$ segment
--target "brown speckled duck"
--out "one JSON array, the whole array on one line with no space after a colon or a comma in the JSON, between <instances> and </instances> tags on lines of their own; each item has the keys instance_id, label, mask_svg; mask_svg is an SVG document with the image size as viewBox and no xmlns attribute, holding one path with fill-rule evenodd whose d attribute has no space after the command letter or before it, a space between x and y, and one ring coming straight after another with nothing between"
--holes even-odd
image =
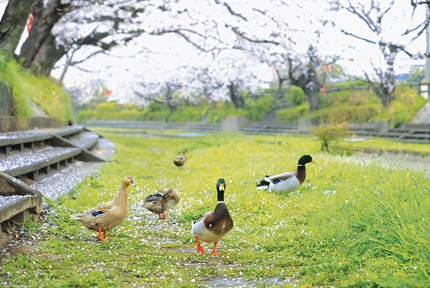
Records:
<instances>
[{"instance_id":1,"label":"brown speckled duck","mask_svg":"<svg viewBox=\"0 0 430 288\"><path fill-rule=\"evenodd\" d=\"M257 188L276 192L289 192L297 190L301 186L304 181L306 177L306 171L305 164L310 163L318 164L311 159L313 158L309 155L304 155L299 159L297 167L295 172L287 172L279 174L272 176L267 176L262 180L256 185Z\"/></svg>"},{"instance_id":2,"label":"brown speckled duck","mask_svg":"<svg viewBox=\"0 0 430 288\"><path fill-rule=\"evenodd\" d=\"M170 187L167 191L163 190L156 193L150 195L146 197L142 206L150 211L158 214L160 219L166 219L165 212L166 212L175 206L180 202L180 196L177 190Z\"/></svg>"},{"instance_id":3,"label":"brown speckled duck","mask_svg":"<svg viewBox=\"0 0 430 288\"><path fill-rule=\"evenodd\" d=\"M201 246L199 241L210 242L214 242L214 246L213 250L210 254L220 255L220 253L215 252L216 246L219 241L233 228L233 221L231 218L226 205L224 202L224 193L226 186L225 179L220 178L216 184L218 201L214 211L206 213L204 216L197 220L192 223L192 233L196 239L197 243L197 248L198 254L203 254L205 253Z\"/></svg>"},{"instance_id":4,"label":"brown speckled duck","mask_svg":"<svg viewBox=\"0 0 430 288\"><path fill-rule=\"evenodd\" d=\"M106 231L110 230L118 225L126 218L127 214L127 189L129 185L134 185L132 177L126 176L123 181L118 194L114 200L100 205L94 208L89 209L71 216L71 219L75 219L80 221L82 225L89 229L93 230L98 231L98 239L104 242L105 240L100 236L103 231L105 239L111 239L106 237Z\"/></svg>"},{"instance_id":5,"label":"brown speckled duck","mask_svg":"<svg viewBox=\"0 0 430 288\"><path fill-rule=\"evenodd\" d=\"M183 150L183 154L177 155L174 160L174 164L177 166L183 166L187 160L186 152L188 152L187 148L184 148Z\"/></svg>"}]
</instances>

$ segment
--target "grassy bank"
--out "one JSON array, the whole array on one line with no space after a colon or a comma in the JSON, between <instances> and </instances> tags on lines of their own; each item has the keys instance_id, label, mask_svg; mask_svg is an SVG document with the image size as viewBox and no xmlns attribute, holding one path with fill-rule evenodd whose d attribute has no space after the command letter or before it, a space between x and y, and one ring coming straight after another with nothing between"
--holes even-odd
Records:
<instances>
[{"instance_id":1,"label":"grassy bank","mask_svg":"<svg viewBox=\"0 0 430 288\"><path fill-rule=\"evenodd\" d=\"M390 167L382 167L378 163L362 162L350 158L319 153L319 144L309 137L280 137L227 134L206 135L198 138L144 138L106 133L104 135L116 143L117 154L94 177L85 179L69 196L62 198L37 226L27 223L28 241L37 242L39 248L9 258L3 254L2 258L0 282L17 287L134 287L198 287L219 279L237 279L252 286L262 286L274 279L292 279L297 287L374 287L427 286L430 265L427 240L430 232L430 197L428 191L430 182L423 173ZM95 233L84 228L68 215L114 198L125 174L133 176L138 187L129 187L129 218L107 235L112 239L104 244L95 239ZM235 226L216 248L223 256L197 255L195 241L190 232L190 222L216 206L215 182L221 177L226 179L227 187L225 197ZM298 191L283 196L255 189L254 185L263 175L295 170L298 158L304 154L310 154L319 165L307 164L307 180ZM173 221L158 220L156 215L141 209L141 203L147 194L172 186L181 193L182 199L179 205L167 214ZM172 162L175 155L182 151L183 147L188 147L189 159L183 168L175 167ZM203 244L203 248L209 252L213 244Z\"/></svg>"},{"instance_id":2,"label":"grassy bank","mask_svg":"<svg viewBox=\"0 0 430 288\"><path fill-rule=\"evenodd\" d=\"M58 120L61 125L66 125L69 120L73 119L69 96L65 90L64 90L48 78L44 77L36 77L26 70L13 60L7 63L0 52L0 82L4 85L8 86L12 91L13 97L12 115L21 118L34 116L31 107L31 101L36 105L48 116Z\"/></svg>"}]
</instances>

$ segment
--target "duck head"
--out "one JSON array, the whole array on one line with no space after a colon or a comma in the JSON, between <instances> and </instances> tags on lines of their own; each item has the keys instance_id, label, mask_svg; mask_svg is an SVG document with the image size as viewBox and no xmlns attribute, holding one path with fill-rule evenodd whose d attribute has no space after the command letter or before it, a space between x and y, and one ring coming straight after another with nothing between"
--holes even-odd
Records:
<instances>
[{"instance_id":1,"label":"duck head","mask_svg":"<svg viewBox=\"0 0 430 288\"><path fill-rule=\"evenodd\" d=\"M133 183L133 178L130 176L126 176L123 181L124 184L129 185L135 186L134 181Z\"/></svg>"},{"instance_id":2,"label":"duck head","mask_svg":"<svg viewBox=\"0 0 430 288\"><path fill-rule=\"evenodd\" d=\"M311 163L318 164L317 162L313 161L311 156L309 155L304 155L299 159L298 164L303 166L308 163Z\"/></svg>"},{"instance_id":3,"label":"duck head","mask_svg":"<svg viewBox=\"0 0 430 288\"><path fill-rule=\"evenodd\" d=\"M226 186L225 180L222 178L220 178L217 183L216 185L217 191L218 201L224 201L224 193Z\"/></svg>"}]
</instances>

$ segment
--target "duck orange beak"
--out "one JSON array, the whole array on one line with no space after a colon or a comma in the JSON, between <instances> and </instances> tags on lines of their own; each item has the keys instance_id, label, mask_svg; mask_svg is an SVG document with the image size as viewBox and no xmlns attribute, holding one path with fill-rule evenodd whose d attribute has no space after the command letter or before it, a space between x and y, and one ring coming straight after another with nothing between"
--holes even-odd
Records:
<instances>
[{"instance_id":1,"label":"duck orange beak","mask_svg":"<svg viewBox=\"0 0 430 288\"><path fill-rule=\"evenodd\" d=\"M311 163L318 164L318 163L313 160L312 159Z\"/></svg>"},{"instance_id":2,"label":"duck orange beak","mask_svg":"<svg viewBox=\"0 0 430 288\"><path fill-rule=\"evenodd\" d=\"M225 191L224 184L220 184L219 186L219 190L222 191L224 191L224 189Z\"/></svg>"}]
</instances>

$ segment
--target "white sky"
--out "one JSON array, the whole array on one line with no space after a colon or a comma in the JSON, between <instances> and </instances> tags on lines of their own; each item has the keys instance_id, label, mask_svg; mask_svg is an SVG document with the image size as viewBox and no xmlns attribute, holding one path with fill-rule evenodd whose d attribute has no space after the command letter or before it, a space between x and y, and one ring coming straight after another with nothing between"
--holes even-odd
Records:
<instances>
[{"instance_id":1,"label":"white sky","mask_svg":"<svg viewBox=\"0 0 430 288\"><path fill-rule=\"evenodd\" d=\"M148 69L145 66L147 62L146 58L154 56L154 54L147 54L140 45L130 45L122 49L117 48L113 49L110 57L103 55L98 56L79 66L85 69L92 71L92 73L85 73L73 67L69 69L64 82L66 87L72 87L91 80L105 79L107 88L115 90L116 87L122 87L131 81L136 81L130 77L130 71L135 70L137 74L142 70ZM169 70L169 66L176 67L182 63L188 63L185 61L194 57L187 57L187 50L196 53L185 41L171 40L176 38L169 36L165 37L155 36L147 36L147 41L145 41L145 46L153 51L158 51L156 63L165 70ZM338 63L346 68L348 74L357 75L362 75L362 72L354 62L347 60L351 58L361 63L363 67L368 66L366 59L377 58L378 51L360 41L352 39L351 37L335 39L337 34L333 34L331 41L325 48L328 51L333 51L346 42L354 45L359 52L353 49L349 49L341 53L342 59ZM395 69L397 74L408 72L411 65L423 65L425 60L411 60L404 54L398 54L396 61L396 65ZM335 21L344 25L349 29L358 33L362 26L346 15L336 15ZM413 53L425 52L425 36L424 34L407 49ZM270 81L272 78L271 68L254 67L254 72L259 78ZM54 69L51 74L54 77L59 78L63 67L57 65L60 69ZM7 0L0 0L0 15L2 15L7 4ZM397 29L403 25L395 21L392 29ZM27 35L26 28L21 39L21 46ZM60 59L59 63L64 62Z\"/></svg>"}]
</instances>

